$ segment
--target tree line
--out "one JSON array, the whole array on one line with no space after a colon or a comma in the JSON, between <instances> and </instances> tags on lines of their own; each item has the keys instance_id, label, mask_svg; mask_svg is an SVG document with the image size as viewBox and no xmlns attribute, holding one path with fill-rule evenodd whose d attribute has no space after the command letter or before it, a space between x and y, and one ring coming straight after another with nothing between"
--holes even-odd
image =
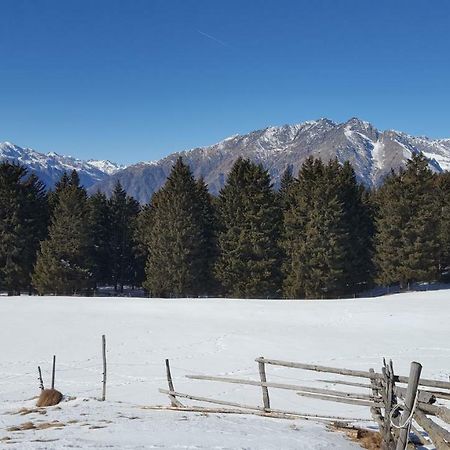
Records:
<instances>
[{"instance_id":1,"label":"tree line","mask_svg":"<svg viewBox=\"0 0 450 450\"><path fill-rule=\"evenodd\" d=\"M63 175L52 191L47 192L42 182L20 165L7 162L0 163L0 290L12 295L23 292L60 295L92 294L103 286L111 286L120 293L125 286L142 287L149 296L162 297L220 296L242 298L329 298L353 296L376 285L408 287L413 282L448 281L450 264L450 173L434 174L422 154L412 155L405 168L390 174L378 189L370 190L358 183L351 164L308 158L295 176L289 166L283 174L279 191L274 189L268 172L262 165L240 158L235 162L218 197L211 196L203 179L195 179L189 167L179 158L174 165L165 185L143 206L127 194L118 181L110 198L99 192L88 197L75 171Z\"/></svg>"}]
</instances>

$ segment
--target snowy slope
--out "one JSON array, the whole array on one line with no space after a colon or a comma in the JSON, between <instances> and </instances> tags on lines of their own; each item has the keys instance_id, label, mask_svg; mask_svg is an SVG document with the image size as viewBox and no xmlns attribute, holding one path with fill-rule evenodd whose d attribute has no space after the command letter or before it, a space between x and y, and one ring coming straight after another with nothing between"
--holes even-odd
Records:
<instances>
[{"instance_id":1,"label":"snowy slope","mask_svg":"<svg viewBox=\"0 0 450 450\"><path fill-rule=\"evenodd\" d=\"M36 174L48 187L52 187L61 176L64 171L71 172L74 168L78 171L81 181L84 186L89 187L93 184L100 181L124 168L124 167L109 161L95 160L84 161L68 156L63 156L54 152L50 152L46 154L38 152L29 148L22 148L6 141L0 144L0 160L6 160L23 164L32 172Z\"/></svg>"},{"instance_id":2,"label":"snowy slope","mask_svg":"<svg viewBox=\"0 0 450 450\"><path fill-rule=\"evenodd\" d=\"M258 373L254 358L258 356L360 369L379 368L383 356L393 359L396 371L407 375L410 362L415 359L423 364L423 376L447 380L450 373L450 301L450 290L402 294L372 299L315 301L181 299L175 300L108 298L4 297L0 298L0 402L0 438L10 438L7 448L21 449L104 448L122 449L161 448L234 449L357 448L340 435L326 431L322 425L310 422L267 419L257 417L190 414L144 410L141 405L168 404L168 399L157 391L166 387L164 359L170 358L175 387L179 391L257 405L261 404L261 391L256 387L188 380L186 374L232 375L257 380ZM296 396L294 392L271 390L272 407L306 412L342 415L363 419L369 418L368 408L317 401ZM36 367L41 364L45 383L49 382L51 357L57 355L56 386L71 399L42 415L36 412L23 416L6 413L34 405L31 399L38 391ZM325 374L268 366L267 378L272 381L302 384L326 378ZM95 401L101 393L101 336L107 334L108 352L108 397L105 403ZM57 420L66 423L65 429L7 431L8 427L31 421L36 425ZM343 389L328 382L323 387Z\"/></svg>"}]
</instances>

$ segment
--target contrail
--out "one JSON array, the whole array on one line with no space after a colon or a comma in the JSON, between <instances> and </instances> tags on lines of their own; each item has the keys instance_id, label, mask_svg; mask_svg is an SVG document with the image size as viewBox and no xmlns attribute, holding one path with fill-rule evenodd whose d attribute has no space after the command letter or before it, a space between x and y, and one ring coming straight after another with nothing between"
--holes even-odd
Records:
<instances>
[{"instance_id":1,"label":"contrail","mask_svg":"<svg viewBox=\"0 0 450 450\"><path fill-rule=\"evenodd\" d=\"M200 30L197 30L198 33L218 43L223 46L227 47L228 46L226 43L215 37Z\"/></svg>"}]
</instances>

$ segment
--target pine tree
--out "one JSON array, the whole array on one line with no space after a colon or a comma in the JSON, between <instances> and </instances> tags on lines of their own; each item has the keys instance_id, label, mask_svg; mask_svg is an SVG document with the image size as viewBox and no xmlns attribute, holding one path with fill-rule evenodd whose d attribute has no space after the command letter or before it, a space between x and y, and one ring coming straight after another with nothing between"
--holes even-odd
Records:
<instances>
[{"instance_id":1,"label":"pine tree","mask_svg":"<svg viewBox=\"0 0 450 450\"><path fill-rule=\"evenodd\" d=\"M59 190L57 199L52 216L48 240L42 241L33 276L33 283L39 294L45 294L70 295L86 291L92 287L92 277L90 256L91 252L91 246L89 228L89 211L86 192L79 184L76 176L72 176L70 182Z\"/></svg>"},{"instance_id":2,"label":"pine tree","mask_svg":"<svg viewBox=\"0 0 450 450\"><path fill-rule=\"evenodd\" d=\"M436 176L435 189L436 194L435 199L436 210L439 218L438 229L439 255L438 253L439 267L438 271L442 281L448 282L450 279L450 172L445 172Z\"/></svg>"},{"instance_id":3,"label":"pine tree","mask_svg":"<svg viewBox=\"0 0 450 450\"><path fill-rule=\"evenodd\" d=\"M34 175L28 176L27 171L23 166L2 162L0 166L0 289L4 289L10 294L18 294L25 289L30 290L31 273L35 262L39 241L45 237L47 222L47 200L43 184Z\"/></svg>"},{"instance_id":4,"label":"pine tree","mask_svg":"<svg viewBox=\"0 0 450 450\"><path fill-rule=\"evenodd\" d=\"M198 198L200 210L200 217L204 247L202 257L203 263L201 266L201 271L199 277L199 284L204 287L204 293L210 296L218 294L220 289L218 281L215 276L214 269L218 256L217 226L216 213L214 205L214 200L212 196L208 191L208 188L202 177L196 182L198 193Z\"/></svg>"},{"instance_id":5,"label":"pine tree","mask_svg":"<svg viewBox=\"0 0 450 450\"><path fill-rule=\"evenodd\" d=\"M55 184L54 188L48 192L48 202L50 214L52 214L54 209L58 202L58 197L61 191L71 184L70 178L66 171L64 171L59 180Z\"/></svg>"},{"instance_id":6,"label":"pine tree","mask_svg":"<svg viewBox=\"0 0 450 450\"><path fill-rule=\"evenodd\" d=\"M397 283L403 288L407 287L410 283L420 281L431 281L437 278L439 269L438 240L438 213L434 199L434 177L423 154L416 154L408 161L406 169L397 174L392 174L380 189L377 195L378 203L378 210L376 222L376 261L378 270L377 277L379 283L386 285Z\"/></svg>"},{"instance_id":7,"label":"pine tree","mask_svg":"<svg viewBox=\"0 0 450 450\"><path fill-rule=\"evenodd\" d=\"M109 262L108 266L112 283L116 291L119 289L122 293L125 284L135 285L137 268L136 265L136 255L134 238L137 216L140 209L139 203L134 199L126 194L118 180L108 203L110 214L110 232L109 253L108 258Z\"/></svg>"},{"instance_id":8,"label":"pine tree","mask_svg":"<svg viewBox=\"0 0 450 450\"><path fill-rule=\"evenodd\" d=\"M282 243L286 256L283 268L285 277L283 287L285 296L291 298L313 298L330 297L339 295L346 291L346 280L347 276L345 264L349 249L349 238L345 220L346 216L344 205L339 193L339 166L333 161L326 166L319 160L309 158L304 163L299 173L298 178L294 185L290 204L284 215L284 229Z\"/></svg>"},{"instance_id":9,"label":"pine tree","mask_svg":"<svg viewBox=\"0 0 450 450\"><path fill-rule=\"evenodd\" d=\"M208 268L208 231L205 227L208 221L204 216L205 205L201 200L200 190L188 166L179 158L176 162L163 188L153 195L150 206L146 213L146 217L149 228L147 233L140 231L141 238L147 245L148 257L146 267L146 279L143 285L151 295L164 297L175 296L192 296L205 295L207 287L203 285Z\"/></svg>"},{"instance_id":10,"label":"pine tree","mask_svg":"<svg viewBox=\"0 0 450 450\"><path fill-rule=\"evenodd\" d=\"M91 255L93 280L96 286L105 285L111 282L110 263L110 256L112 252L111 247L111 235L112 233L110 208L105 194L98 192L88 199L89 219L89 231L91 243Z\"/></svg>"},{"instance_id":11,"label":"pine tree","mask_svg":"<svg viewBox=\"0 0 450 450\"><path fill-rule=\"evenodd\" d=\"M361 185L357 184L355 173L350 163L346 161L341 167L335 159L330 164L335 175L331 174L336 183L337 192L344 209L344 221L343 226L348 240L345 261L345 283L344 294L355 294L371 285L374 269L372 261L373 257L373 236L374 232L373 219L373 211L370 199L370 193Z\"/></svg>"},{"instance_id":12,"label":"pine tree","mask_svg":"<svg viewBox=\"0 0 450 450\"><path fill-rule=\"evenodd\" d=\"M295 179L293 173L292 165L288 165L282 175L280 182L280 188L278 194L280 205L283 210L287 209L289 205L290 197L292 194L292 189L294 185Z\"/></svg>"},{"instance_id":13,"label":"pine tree","mask_svg":"<svg viewBox=\"0 0 450 450\"><path fill-rule=\"evenodd\" d=\"M276 297L280 295L280 286L281 276L279 268L281 254L278 244L281 220L279 206L271 184L269 174L261 165L257 165L246 159L239 158L232 167L226 183L221 191L217 202L219 226L219 233L218 238L220 254L216 264L216 276L221 282L227 296L251 298L257 298Z\"/></svg>"}]
</instances>

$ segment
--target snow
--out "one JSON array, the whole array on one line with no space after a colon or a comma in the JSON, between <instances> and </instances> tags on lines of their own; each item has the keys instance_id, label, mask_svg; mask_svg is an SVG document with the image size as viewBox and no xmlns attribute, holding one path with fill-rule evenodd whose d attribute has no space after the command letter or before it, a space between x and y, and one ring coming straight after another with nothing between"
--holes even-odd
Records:
<instances>
[{"instance_id":1,"label":"snow","mask_svg":"<svg viewBox=\"0 0 450 450\"><path fill-rule=\"evenodd\" d=\"M50 168L63 171L63 170L70 171L74 169L86 173L96 180L102 179L104 175L111 175L126 167L109 161L95 160L84 161L70 156L61 155L55 152L42 153L30 148L22 148L8 142L4 142L0 144L0 159L10 159L15 160L34 169L40 168L45 169Z\"/></svg>"},{"instance_id":2,"label":"snow","mask_svg":"<svg viewBox=\"0 0 450 450\"><path fill-rule=\"evenodd\" d=\"M423 363L423 377L447 380L450 372L450 290L401 294L371 299L302 301L260 300L91 298L49 297L0 297L0 315L3 319L0 331L0 438L9 437L8 449L112 448L117 449L162 448L231 449L358 448L342 435L330 432L321 424L310 421L271 419L253 416L187 413L142 409L144 405L168 405L168 398L158 392L158 388L166 388L164 358L170 358L175 388L181 392L256 405L261 405L261 391L256 387L185 379L185 374L206 374L258 379L257 363L253 360L258 356L366 370L372 367L379 369L383 357L392 358L396 372L407 375L412 359ZM271 389L272 407L304 412L370 419L368 408L319 401L296 396L294 392ZM52 354L57 354L56 387L65 394L66 400L57 407L48 408L45 415L34 412L23 416L11 413L24 407L32 408L35 402L32 398L38 393L37 366L42 366L44 383L49 384ZM331 382L320 384L317 380L339 377L280 367L268 366L267 380L342 389ZM106 402L96 401L101 393L101 334L106 334L108 351L108 385ZM31 421L36 425L57 420L67 425L63 428L9 432L6 428Z\"/></svg>"},{"instance_id":3,"label":"snow","mask_svg":"<svg viewBox=\"0 0 450 450\"><path fill-rule=\"evenodd\" d=\"M383 142L379 141L377 141L373 143L372 157L373 158L374 164L377 169L382 169L383 167L383 152L384 146Z\"/></svg>"},{"instance_id":4,"label":"snow","mask_svg":"<svg viewBox=\"0 0 450 450\"><path fill-rule=\"evenodd\" d=\"M119 165L108 160L88 160L87 163L92 166L109 175L112 175L121 170L123 170L127 166Z\"/></svg>"}]
</instances>

